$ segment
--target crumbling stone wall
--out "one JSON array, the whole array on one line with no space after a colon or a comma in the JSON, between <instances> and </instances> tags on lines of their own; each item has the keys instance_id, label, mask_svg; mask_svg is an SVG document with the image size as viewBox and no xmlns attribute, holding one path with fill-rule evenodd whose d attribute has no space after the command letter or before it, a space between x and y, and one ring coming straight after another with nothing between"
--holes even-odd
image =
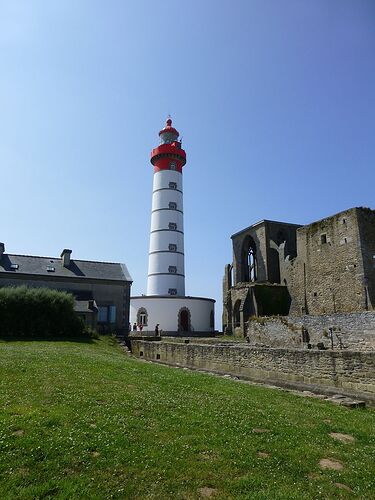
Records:
<instances>
[{"instance_id":1,"label":"crumbling stone wall","mask_svg":"<svg viewBox=\"0 0 375 500\"><path fill-rule=\"evenodd\" d=\"M255 318L249 322L247 335L250 345L268 347L307 348L308 343L314 347L320 342L327 348L332 348L330 328L333 335L332 342L335 350L346 349L361 351L375 351L375 312L362 312L360 313L343 313L328 315L309 315L299 316ZM302 328L308 331L303 333Z\"/></svg>"},{"instance_id":2,"label":"crumbling stone wall","mask_svg":"<svg viewBox=\"0 0 375 500\"><path fill-rule=\"evenodd\" d=\"M294 315L303 314L330 314L340 312L362 311L369 309L369 302L366 296L364 264L362 252L371 253L367 246L370 239L375 245L375 217L365 219L364 215L368 209L354 208L297 229L297 257L293 260L289 260L280 263L282 269L281 273L286 282L292 298L292 302L290 314ZM362 237L367 234L367 241ZM371 281L371 273L367 272Z\"/></svg>"},{"instance_id":3,"label":"crumbling stone wall","mask_svg":"<svg viewBox=\"0 0 375 500\"><path fill-rule=\"evenodd\" d=\"M375 400L375 353L363 353L352 351L312 351L297 349L278 349L256 348L251 346L182 344L165 342L152 342L131 340L132 352L135 356L145 359L172 365L232 374L259 381L268 382L277 385L300 388L315 386L328 391L360 395Z\"/></svg>"},{"instance_id":4,"label":"crumbling stone wall","mask_svg":"<svg viewBox=\"0 0 375 500\"><path fill-rule=\"evenodd\" d=\"M301 226L293 224L264 220L233 235L233 265L226 264L223 282L223 331L229 334L246 335L246 324L251 316L274 314L287 314L289 310L290 298L286 289L276 285L284 285L280 280L280 255L296 256L296 229ZM249 245L253 247L256 263L255 268L255 280L249 280L248 259Z\"/></svg>"},{"instance_id":5,"label":"crumbling stone wall","mask_svg":"<svg viewBox=\"0 0 375 500\"><path fill-rule=\"evenodd\" d=\"M303 227L290 224L268 221L262 221L233 235L233 284L230 275L231 266L227 264L223 287L223 328L225 332L243 336L247 334L247 324L251 316L288 315L297 316L345 313L375 310L375 211L365 208L353 208ZM256 247L257 275L255 282L245 281L247 260L246 244L250 238ZM285 310L284 303L281 299L285 293L274 285L276 285L285 287L289 295L288 310ZM273 294L272 306L269 305L269 293ZM261 285L263 289L255 289Z\"/></svg>"},{"instance_id":6,"label":"crumbling stone wall","mask_svg":"<svg viewBox=\"0 0 375 500\"><path fill-rule=\"evenodd\" d=\"M363 209L357 210L357 216L359 233L361 245L360 246L363 262L364 277L365 297L365 307L368 309L375 309L375 211L373 210L361 208Z\"/></svg>"}]
</instances>

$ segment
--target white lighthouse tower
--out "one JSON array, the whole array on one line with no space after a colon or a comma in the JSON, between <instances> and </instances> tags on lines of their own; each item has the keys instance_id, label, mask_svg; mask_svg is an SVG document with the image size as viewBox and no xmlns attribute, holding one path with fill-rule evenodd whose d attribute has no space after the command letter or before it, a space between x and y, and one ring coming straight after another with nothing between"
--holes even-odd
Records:
<instances>
[{"instance_id":1,"label":"white lighthouse tower","mask_svg":"<svg viewBox=\"0 0 375 500\"><path fill-rule=\"evenodd\" d=\"M172 125L170 117L166 122L166 126L159 132L160 143L151 153L151 163L154 169L148 269L147 294L137 297L132 297L130 303L130 322L145 334L153 334L157 323L162 331L162 335L206 336L214 332L214 306L215 300L208 298L185 296L184 237L183 214L183 192L182 171L186 161L186 155L179 140L179 133Z\"/></svg>"},{"instance_id":2,"label":"white lighthouse tower","mask_svg":"<svg viewBox=\"0 0 375 500\"><path fill-rule=\"evenodd\" d=\"M151 160L154 170L149 257L147 295L164 295L185 296L184 248L183 215L183 196L182 169L186 162L186 154L178 140L179 134L177 130L172 127L172 119L167 119L166 127L159 132L160 140L160 145L151 152Z\"/></svg>"}]
</instances>

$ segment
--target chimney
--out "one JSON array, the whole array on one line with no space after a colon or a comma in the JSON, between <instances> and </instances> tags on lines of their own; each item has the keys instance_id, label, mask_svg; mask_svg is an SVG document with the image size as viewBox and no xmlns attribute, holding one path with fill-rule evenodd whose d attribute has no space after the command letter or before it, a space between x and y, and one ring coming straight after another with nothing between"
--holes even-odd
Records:
<instances>
[{"instance_id":1,"label":"chimney","mask_svg":"<svg viewBox=\"0 0 375 500\"><path fill-rule=\"evenodd\" d=\"M64 267L69 267L70 265L70 258L72 251L73 250L68 249L64 249L61 254L62 262L62 263Z\"/></svg>"},{"instance_id":2,"label":"chimney","mask_svg":"<svg viewBox=\"0 0 375 500\"><path fill-rule=\"evenodd\" d=\"M0 262L2 259L3 255L5 251L5 244L1 242L0 243Z\"/></svg>"}]
</instances>

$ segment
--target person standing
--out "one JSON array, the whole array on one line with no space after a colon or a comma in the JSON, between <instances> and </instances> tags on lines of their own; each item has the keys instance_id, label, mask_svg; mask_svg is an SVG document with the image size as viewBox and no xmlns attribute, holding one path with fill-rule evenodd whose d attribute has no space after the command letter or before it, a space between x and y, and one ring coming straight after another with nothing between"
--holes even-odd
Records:
<instances>
[{"instance_id":1,"label":"person standing","mask_svg":"<svg viewBox=\"0 0 375 500\"><path fill-rule=\"evenodd\" d=\"M155 327L155 336L158 337L160 336L159 325L158 323Z\"/></svg>"}]
</instances>

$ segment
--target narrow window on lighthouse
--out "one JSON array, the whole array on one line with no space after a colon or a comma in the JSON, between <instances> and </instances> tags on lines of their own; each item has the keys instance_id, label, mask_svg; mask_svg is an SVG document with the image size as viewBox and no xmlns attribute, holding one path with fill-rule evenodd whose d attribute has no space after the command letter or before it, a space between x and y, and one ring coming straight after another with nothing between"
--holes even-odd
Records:
<instances>
[{"instance_id":1,"label":"narrow window on lighthouse","mask_svg":"<svg viewBox=\"0 0 375 500\"><path fill-rule=\"evenodd\" d=\"M169 182L169 188L172 189L177 189L177 183L175 182Z\"/></svg>"},{"instance_id":2,"label":"narrow window on lighthouse","mask_svg":"<svg viewBox=\"0 0 375 500\"><path fill-rule=\"evenodd\" d=\"M177 289L173 288L169 288L168 290L168 294L171 295L177 295Z\"/></svg>"},{"instance_id":3,"label":"narrow window on lighthouse","mask_svg":"<svg viewBox=\"0 0 375 500\"><path fill-rule=\"evenodd\" d=\"M169 272L170 273L175 274L177 273L177 269L176 266L169 266L168 270Z\"/></svg>"},{"instance_id":4,"label":"narrow window on lighthouse","mask_svg":"<svg viewBox=\"0 0 375 500\"><path fill-rule=\"evenodd\" d=\"M170 162L170 170L176 170L176 163L174 162Z\"/></svg>"},{"instance_id":5,"label":"narrow window on lighthouse","mask_svg":"<svg viewBox=\"0 0 375 500\"><path fill-rule=\"evenodd\" d=\"M174 252L178 251L177 250L177 245L175 244L169 244L169 251Z\"/></svg>"},{"instance_id":6,"label":"narrow window on lighthouse","mask_svg":"<svg viewBox=\"0 0 375 500\"><path fill-rule=\"evenodd\" d=\"M177 228L177 224L172 222L170 222L168 227L169 227L170 230L176 230Z\"/></svg>"},{"instance_id":7,"label":"narrow window on lighthouse","mask_svg":"<svg viewBox=\"0 0 375 500\"><path fill-rule=\"evenodd\" d=\"M169 202L169 209L176 210L177 208L177 203L173 202Z\"/></svg>"}]
</instances>

